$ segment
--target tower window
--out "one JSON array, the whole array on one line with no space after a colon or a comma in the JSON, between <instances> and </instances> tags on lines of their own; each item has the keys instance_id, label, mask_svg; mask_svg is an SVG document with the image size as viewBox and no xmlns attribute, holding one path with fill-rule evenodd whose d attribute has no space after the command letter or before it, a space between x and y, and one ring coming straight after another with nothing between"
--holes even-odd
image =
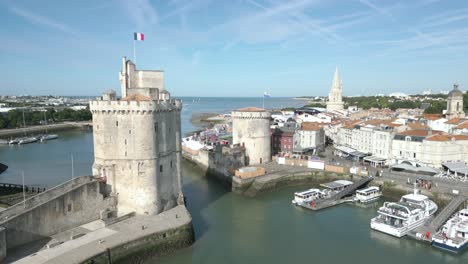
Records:
<instances>
[{"instance_id":1,"label":"tower window","mask_svg":"<svg viewBox=\"0 0 468 264\"><path fill-rule=\"evenodd\" d=\"M173 164L172 159L170 163L170 168L172 168Z\"/></svg>"},{"instance_id":2,"label":"tower window","mask_svg":"<svg viewBox=\"0 0 468 264\"><path fill-rule=\"evenodd\" d=\"M129 130L129 134L131 134L131 130Z\"/></svg>"},{"instance_id":3,"label":"tower window","mask_svg":"<svg viewBox=\"0 0 468 264\"><path fill-rule=\"evenodd\" d=\"M163 172L163 165L160 165L160 172Z\"/></svg>"},{"instance_id":4,"label":"tower window","mask_svg":"<svg viewBox=\"0 0 468 264\"><path fill-rule=\"evenodd\" d=\"M127 139L125 139L125 145L127 145Z\"/></svg>"},{"instance_id":5,"label":"tower window","mask_svg":"<svg viewBox=\"0 0 468 264\"><path fill-rule=\"evenodd\" d=\"M460 104L461 103L457 102L456 106L456 110L458 113L460 105Z\"/></svg>"},{"instance_id":6,"label":"tower window","mask_svg":"<svg viewBox=\"0 0 468 264\"><path fill-rule=\"evenodd\" d=\"M158 123L156 123L154 124L155 128L155 131L157 134L158 130Z\"/></svg>"},{"instance_id":7,"label":"tower window","mask_svg":"<svg viewBox=\"0 0 468 264\"><path fill-rule=\"evenodd\" d=\"M118 121L116 121L116 127L118 127Z\"/></svg>"}]
</instances>

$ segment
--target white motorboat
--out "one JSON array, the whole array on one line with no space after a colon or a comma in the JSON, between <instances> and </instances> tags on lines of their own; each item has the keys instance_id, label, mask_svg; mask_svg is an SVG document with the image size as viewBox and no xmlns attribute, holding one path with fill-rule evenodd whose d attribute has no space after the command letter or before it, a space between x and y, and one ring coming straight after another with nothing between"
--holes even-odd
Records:
<instances>
[{"instance_id":1,"label":"white motorboat","mask_svg":"<svg viewBox=\"0 0 468 264\"><path fill-rule=\"evenodd\" d=\"M382 195L382 193L379 188L380 187L374 186L372 186L367 188L359 190L356 191L356 200L362 203L366 203L378 200Z\"/></svg>"},{"instance_id":2,"label":"white motorboat","mask_svg":"<svg viewBox=\"0 0 468 264\"><path fill-rule=\"evenodd\" d=\"M40 137L40 141L42 142L50 140L57 139L58 137L58 135L56 134L48 134L44 135Z\"/></svg>"},{"instance_id":3,"label":"white motorboat","mask_svg":"<svg viewBox=\"0 0 468 264\"><path fill-rule=\"evenodd\" d=\"M401 237L405 235L410 231L420 226L431 216L436 212L438 208L436 204L426 196L419 193L415 187L414 193L402 196L399 202L385 202L383 206L378 209L378 216L372 219L370 225L372 229L398 237Z\"/></svg>"},{"instance_id":4,"label":"white motorboat","mask_svg":"<svg viewBox=\"0 0 468 264\"><path fill-rule=\"evenodd\" d=\"M8 144L11 144L9 145L14 144L18 144L20 140L19 138L15 138L10 140L9 140Z\"/></svg>"},{"instance_id":5,"label":"white motorboat","mask_svg":"<svg viewBox=\"0 0 468 264\"><path fill-rule=\"evenodd\" d=\"M19 145L24 144L32 143L37 141L39 140L35 137L26 137L19 139L18 145L19 143Z\"/></svg>"},{"instance_id":6,"label":"white motorboat","mask_svg":"<svg viewBox=\"0 0 468 264\"><path fill-rule=\"evenodd\" d=\"M314 200L323 198L326 194L320 190L318 189L310 189L305 191L299 192L295 192L294 195L294 199L292 200L292 204L299 205L305 203L307 203Z\"/></svg>"},{"instance_id":7,"label":"white motorboat","mask_svg":"<svg viewBox=\"0 0 468 264\"><path fill-rule=\"evenodd\" d=\"M442 228L440 232L436 233L432 238L432 245L436 247L456 253L460 253L463 249L468 248L468 208L466 208L461 210L453 217L446 222Z\"/></svg>"}]
</instances>

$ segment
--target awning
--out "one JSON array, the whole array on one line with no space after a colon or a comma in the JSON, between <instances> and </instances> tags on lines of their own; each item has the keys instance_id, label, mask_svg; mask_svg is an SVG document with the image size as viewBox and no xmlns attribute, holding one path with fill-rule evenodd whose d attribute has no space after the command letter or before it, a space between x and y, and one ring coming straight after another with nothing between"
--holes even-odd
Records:
<instances>
[{"instance_id":1,"label":"awning","mask_svg":"<svg viewBox=\"0 0 468 264\"><path fill-rule=\"evenodd\" d=\"M468 175L468 165L463 162L446 162L448 163L443 163L442 166L446 168L450 171L454 173L456 172L458 174Z\"/></svg>"},{"instance_id":2,"label":"awning","mask_svg":"<svg viewBox=\"0 0 468 264\"><path fill-rule=\"evenodd\" d=\"M404 163L400 163L402 164L396 164L392 166L391 167L392 170L401 170L408 171L421 174L427 174L434 175L440 172L437 169L430 167L425 166L421 167L417 167Z\"/></svg>"},{"instance_id":3,"label":"awning","mask_svg":"<svg viewBox=\"0 0 468 264\"><path fill-rule=\"evenodd\" d=\"M385 163L386 161L386 159L375 156L367 156L369 157L365 157L364 160L371 162L378 163Z\"/></svg>"},{"instance_id":4,"label":"awning","mask_svg":"<svg viewBox=\"0 0 468 264\"><path fill-rule=\"evenodd\" d=\"M338 150L345 153L350 154L354 152L356 152L356 150L355 149L344 146L336 146L338 147L334 147Z\"/></svg>"},{"instance_id":5,"label":"awning","mask_svg":"<svg viewBox=\"0 0 468 264\"><path fill-rule=\"evenodd\" d=\"M350 153L350 155L361 158L364 157L366 157L370 155L367 153L362 152L358 151L353 151L355 152Z\"/></svg>"}]
</instances>

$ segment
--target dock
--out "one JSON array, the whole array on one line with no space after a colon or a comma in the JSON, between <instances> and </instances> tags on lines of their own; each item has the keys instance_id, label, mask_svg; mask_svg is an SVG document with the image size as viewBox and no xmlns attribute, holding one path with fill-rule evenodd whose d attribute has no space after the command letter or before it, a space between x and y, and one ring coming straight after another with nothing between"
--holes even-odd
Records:
<instances>
[{"instance_id":1,"label":"dock","mask_svg":"<svg viewBox=\"0 0 468 264\"><path fill-rule=\"evenodd\" d=\"M372 181L372 177L364 177L350 185L344 189L328 198L324 199L317 200L313 202L299 205L302 207L316 211L320 210L334 206L344 203L353 201L353 199L344 199L353 193L358 189Z\"/></svg>"},{"instance_id":2,"label":"dock","mask_svg":"<svg viewBox=\"0 0 468 264\"><path fill-rule=\"evenodd\" d=\"M409 236L420 241L425 242L432 243L432 237L444 224L460 207L468 198L467 196L461 195L457 195L434 217L429 218L425 223L425 224L408 233Z\"/></svg>"}]
</instances>

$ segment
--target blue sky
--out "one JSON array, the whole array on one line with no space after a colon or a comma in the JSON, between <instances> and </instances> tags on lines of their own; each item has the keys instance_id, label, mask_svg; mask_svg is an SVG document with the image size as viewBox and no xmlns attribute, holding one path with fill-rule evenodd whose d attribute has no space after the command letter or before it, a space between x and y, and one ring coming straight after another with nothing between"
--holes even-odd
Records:
<instances>
[{"instance_id":1,"label":"blue sky","mask_svg":"<svg viewBox=\"0 0 468 264\"><path fill-rule=\"evenodd\" d=\"M335 65L339 67L345 95L365 95L395 92L415 93L430 89L434 91L449 90L456 80L464 91L468 85L468 0L301 0L295 1L273 0L183 0L161 1L139 0L86 0L74 1L52 0L0 0L0 71L2 75L0 94L32 94L97 95L109 88L119 89L118 74L121 56L133 57L133 32L144 32L146 41L137 43L137 67L141 69L164 69L167 89L175 96L261 96L265 89L275 96L326 95L330 89Z\"/></svg>"}]
</instances>

